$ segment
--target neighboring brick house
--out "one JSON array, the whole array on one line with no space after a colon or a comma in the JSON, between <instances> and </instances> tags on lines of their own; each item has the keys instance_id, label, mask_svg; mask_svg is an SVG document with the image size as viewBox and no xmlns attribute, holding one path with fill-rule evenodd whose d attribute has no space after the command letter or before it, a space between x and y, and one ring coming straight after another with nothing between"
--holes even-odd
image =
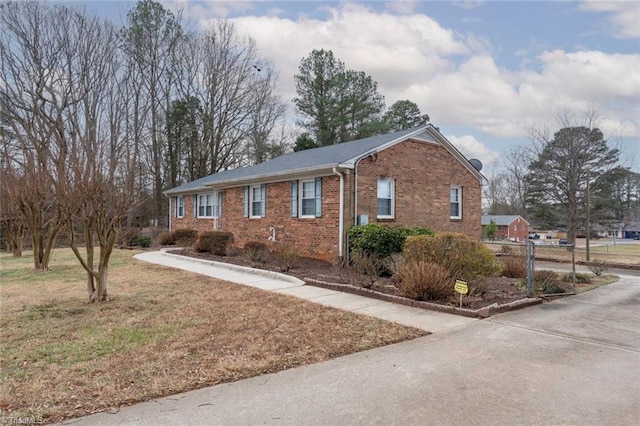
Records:
<instances>
[{"instance_id":1,"label":"neighboring brick house","mask_svg":"<svg viewBox=\"0 0 640 426\"><path fill-rule=\"evenodd\" d=\"M505 239L516 242L523 242L527 241L529 234L529 224L525 219L518 215L482 215L482 223L483 233L485 227L490 224L492 219L497 226L496 239L504 240Z\"/></svg>"},{"instance_id":2,"label":"neighboring brick house","mask_svg":"<svg viewBox=\"0 0 640 426\"><path fill-rule=\"evenodd\" d=\"M481 234L481 186L484 178L454 146L431 124L417 128L299 152L282 156L254 166L223 171L177 187L164 192L170 199L170 229L191 228L199 231L222 230L233 232L235 244L241 247L249 241L284 243L295 247L300 255L329 260L345 254L347 230L356 224L367 222L389 225L422 226L438 231L455 231L479 238Z\"/></svg>"}]
</instances>

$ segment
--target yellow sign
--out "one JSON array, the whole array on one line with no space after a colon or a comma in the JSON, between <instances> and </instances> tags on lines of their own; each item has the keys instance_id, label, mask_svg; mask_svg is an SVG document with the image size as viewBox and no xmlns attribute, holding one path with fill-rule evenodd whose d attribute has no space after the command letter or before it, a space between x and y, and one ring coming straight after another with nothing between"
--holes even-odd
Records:
<instances>
[{"instance_id":1,"label":"yellow sign","mask_svg":"<svg viewBox=\"0 0 640 426\"><path fill-rule=\"evenodd\" d=\"M468 292L468 286L466 281L458 280L456 280L455 283L454 287L455 291L461 294L467 294Z\"/></svg>"}]
</instances>

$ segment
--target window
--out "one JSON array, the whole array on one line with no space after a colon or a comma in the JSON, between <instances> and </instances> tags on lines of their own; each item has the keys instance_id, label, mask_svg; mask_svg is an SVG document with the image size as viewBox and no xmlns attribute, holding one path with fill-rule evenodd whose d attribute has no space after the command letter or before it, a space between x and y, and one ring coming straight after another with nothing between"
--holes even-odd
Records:
<instances>
[{"instance_id":1,"label":"window","mask_svg":"<svg viewBox=\"0 0 640 426\"><path fill-rule=\"evenodd\" d=\"M257 218L266 216L266 184L251 186L246 186L244 189L244 217L248 217Z\"/></svg>"},{"instance_id":2,"label":"window","mask_svg":"<svg viewBox=\"0 0 640 426\"><path fill-rule=\"evenodd\" d=\"M322 216L322 178L319 177L311 180L298 181L296 180L291 182L291 217L316 218Z\"/></svg>"},{"instance_id":3,"label":"window","mask_svg":"<svg viewBox=\"0 0 640 426\"><path fill-rule=\"evenodd\" d=\"M215 193L203 194L199 194L197 202L198 207L197 212L197 217L201 218L220 217L221 209L221 192L213 192Z\"/></svg>"},{"instance_id":4,"label":"window","mask_svg":"<svg viewBox=\"0 0 640 426\"><path fill-rule=\"evenodd\" d=\"M175 197L175 209L174 214L175 212L175 217L181 218L184 217L184 211L185 207L184 202L184 196L179 196Z\"/></svg>"},{"instance_id":5,"label":"window","mask_svg":"<svg viewBox=\"0 0 640 426\"><path fill-rule=\"evenodd\" d=\"M382 219L389 218L394 218L394 180L391 178L379 177L377 183L377 217Z\"/></svg>"},{"instance_id":6,"label":"window","mask_svg":"<svg viewBox=\"0 0 640 426\"><path fill-rule=\"evenodd\" d=\"M450 191L450 219L462 219L462 187L458 186L451 186Z\"/></svg>"}]
</instances>

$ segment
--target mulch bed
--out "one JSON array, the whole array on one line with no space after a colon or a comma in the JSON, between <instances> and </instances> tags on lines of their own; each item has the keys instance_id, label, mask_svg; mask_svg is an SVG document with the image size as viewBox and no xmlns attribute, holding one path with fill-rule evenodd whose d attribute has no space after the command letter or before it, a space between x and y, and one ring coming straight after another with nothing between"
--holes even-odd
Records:
<instances>
[{"instance_id":1,"label":"mulch bed","mask_svg":"<svg viewBox=\"0 0 640 426\"><path fill-rule=\"evenodd\" d=\"M534 303L540 303L541 299L536 298L528 299L525 291L519 284L522 280L517 278L495 277L490 277L483 282L476 284L471 294L463 296L462 302L463 309L459 309L460 303L460 296L452 290L450 299L426 302L419 302L399 297L397 289L392 279L387 277L380 277L370 288L366 281L345 269L327 262L310 258L301 257L294 268L288 271L283 271L274 263L255 263L242 256L219 256L208 253L200 253L190 249L176 249L173 253L196 258L258 268L287 274L301 279L310 285L314 285L391 301L403 304L475 317L484 316L510 309L498 308L501 307L528 305ZM488 313L486 309L482 312L477 311L492 306L492 310ZM530 302L521 302L524 298Z\"/></svg>"}]
</instances>

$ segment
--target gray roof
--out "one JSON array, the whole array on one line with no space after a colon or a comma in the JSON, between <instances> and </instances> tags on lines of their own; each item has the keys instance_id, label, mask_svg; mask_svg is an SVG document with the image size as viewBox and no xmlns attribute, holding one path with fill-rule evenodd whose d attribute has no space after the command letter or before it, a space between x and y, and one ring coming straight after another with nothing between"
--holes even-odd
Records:
<instances>
[{"instance_id":1,"label":"gray roof","mask_svg":"<svg viewBox=\"0 0 640 426\"><path fill-rule=\"evenodd\" d=\"M492 219L496 225L503 226L508 226L516 220L522 216L516 215L483 215L481 219L481 225L489 225ZM523 220L528 223L523 217Z\"/></svg>"},{"instance_id":2,"label":"gray roof","mask_svg":"<svg viewBox=\"0 0 640 426\"><path fill-rule=\"evenodd\" d=\"M455 151L461 160L468 165L471 171L477 173L479 180L483 176L474 169L462 155L431 125L425 125L384 135L380 135L319 148L304 150L281 156L253 166L238 168L219 172L165 191L167 195L186 193L213 187L221 188L240 185L253 181L281 180L293 175L325 171L330 172L334 167L343 168L353 168L357 160L378 150L383 149L403 140L413 137L443 144L447 149Z\"/></svg>"}]
</instances>

